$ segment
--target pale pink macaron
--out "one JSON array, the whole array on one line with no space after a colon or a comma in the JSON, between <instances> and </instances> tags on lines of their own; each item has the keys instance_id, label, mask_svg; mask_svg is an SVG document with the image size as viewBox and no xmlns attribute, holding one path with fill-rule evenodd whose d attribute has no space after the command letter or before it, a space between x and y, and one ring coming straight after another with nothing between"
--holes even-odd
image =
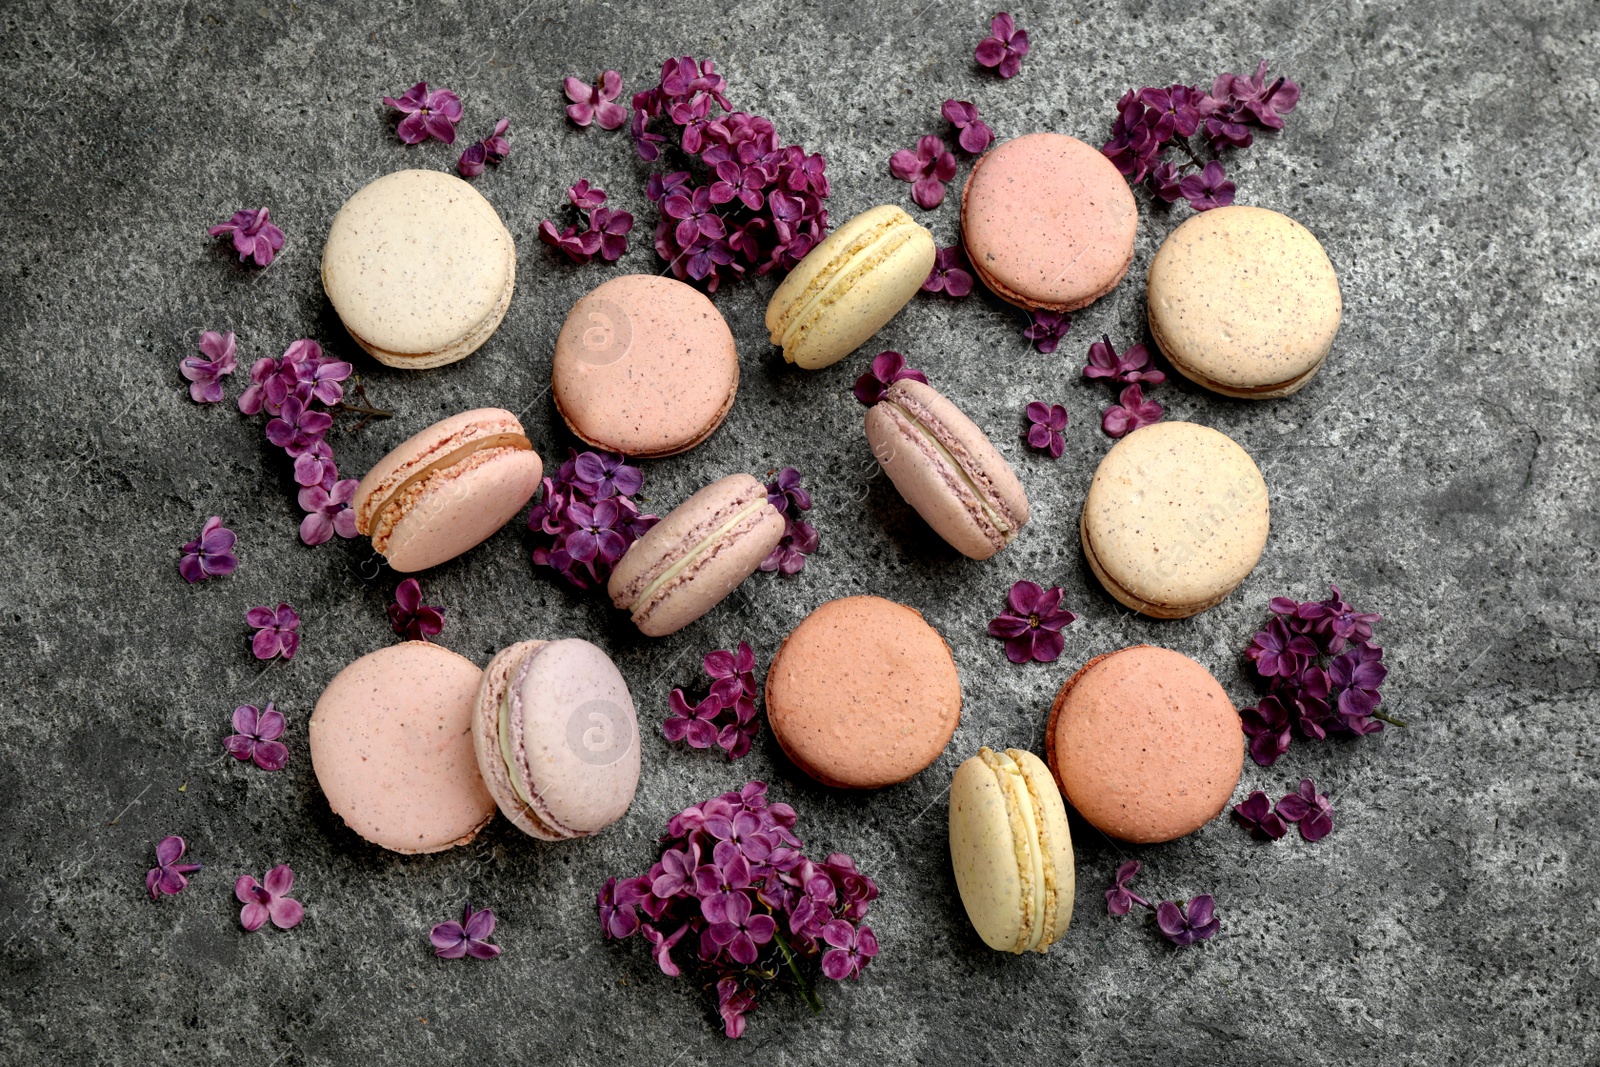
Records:
<instances>
[{"instance_id":1,"label":"pale pink macaron","mask_svg":"<svg viewBox=\"0 0 1600 1067\"><path fill-rule=\"evenodd\" d=\"M401 853L430 853L469 842L493 816L495 805L478 770L471 730L473 706L483 672L464 657L433 644L412 641L384 648L358 659L335 676L318 701L308 725L313 771L333 811L358 835L379 846Z\"/></svg>"},{"instance_id":2,"label":"pale pink macaron","mask_svg":"<svg viewBox=\"0 0 1600 1067\"><path fill-rule=\"evenodd\" d=\"M927 384L908 379L893 383L865 416L865 432L874 456L902 496L943 539L970 559L987 559L1012 541L1030 518L1028 498L1013 469L984 433L958 407Z\"/></svg>"},{"instance_id":3,"label":"pale pink macaron","mask_svg":"<svg viewBox=\"0 0 1600 1067\"><path fill-rule=\"evenodd\" d=\"M500 810L521 830L543 840L565 840L593 834L619 820L630 807L640 776L640 748L635 710L626 682L610 658L599 647L578 638L549 641L529 640L507 648L492 659L477 690L471 734L479 771Z\"/></svg>"},{"instance_id":4,"label":"pale pink macaron","mask_svg":"<svg viewBox=\"0 0 1600 1067\"><path fill-rule=\"evenodd\" d=\"M496 407L467 411L434 424L394 448L361 480L352 501L358 531L370 537L374 547L397 572L415 572L454 558L490 537L521 510L539 487L543 465L514 414Z\"/></svg>"},{"instance_id":5,"label":"pale pink macaron","mask_svg":"<svg viewBox=\"0 0 1600 1067\"><path fill-rule=\"evenodd\" d=\"M605 282L574 304L556 341L551 386L556 407L574 434L594 447L648 459L684 452L714 433L733 404L739 380L739 363L733 334L715 305L703 293L675 279L649 275L624 275Z\"/></svg>"},{"instance_id":6,"label":"pale pink macaron","mask_svg":"<svg viewBox=\"0 0 1600 1067\"><path fill-rule=\"evenodd\" d=\"M1238 713L1220 684L1203 665L1175 651L1141 644L1092 659L1062 686L1052 707L1046 731L1047 758L1066 798L1090 824L1112 837L1139 843L1166 842L1194 831L1221 813L1237 785L1243 763L1244 737Z\"/></svg>"},{"instance_id":7,"label":"pale pink macaron","mask_svg":"<svg viewBox=\"0 0 1600 1067\"><path fill-rule=\"evenodd\" d=\"M607 588L615 606L628 611L639 630L650 637L671 634L706 614L752 574L782 539L786 526L784 514L769 502L765 485L749 474L728 475L695 493L635 542L614 568Z\"/></svg>"},{"instance_id":8,"label":"pale pink macaron","mask_svg":"<svg viewBox=\"0 0 1600 1067\"><path fill-rule=\"evenodd\" d=\"M1138 219L1137 205L1125 179L1100 151L1072 137L1054 133L1035 133L1012 139L990 150L975 163L964 188L961 214L962 234L968 257L985 285L1010 303L1033 310L1072 311L1086 306L1115 289L1131 265Z\"/></svg>"}]
</instances>

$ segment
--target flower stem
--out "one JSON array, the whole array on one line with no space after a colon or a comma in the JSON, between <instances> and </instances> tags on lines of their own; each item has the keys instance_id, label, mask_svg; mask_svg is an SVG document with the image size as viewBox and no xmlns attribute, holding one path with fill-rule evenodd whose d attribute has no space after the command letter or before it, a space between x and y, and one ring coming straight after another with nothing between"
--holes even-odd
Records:
<instances>
[{"instance_id":1,"label":"flower stem","mask_svg":"<svg viewBox=\"0 0 1600 1067\"><path fill-rule=\"evenodd\" d=\"M811 990L798 969L798 961L781 934L774 932L774 939L780 950L788 967L796 982L802 998L815 1014L821 1014L823 1007L819 997Z\"/></svg>"},{"instance_id":2,"label":"flower stem","mask_svg":"<svg viewBox=\"0 0 1600 1067\"><path fill-rule=\"evenodd\" d=\"M1186 138L1180 135L1175 135L1171 140L1180 146L1192 162L1193 165L1203 169L1205 164L1194 151Z\"/></svg>"},{"instance_id":3,"label":"flower stem","mask_svg":"<svg viewBox=\"0 0 1600 1067\"><path fill-rule=\"evenodd\" d=\"M340 401L333 408L333 412L349 412L361 414L370 417L393 417L394 412L373 407L365 404L353 403L346 401Z\"/></svg>"},{"instance_id":4,"label":"flower stem","mask_svg":"<svg viewBox=\"0 0 1600 1067\"><path fill-rule=\"evenodd\" d=\"M1379 710L1374 709L1372 716L1390 725L1402 728L1406 728L1408 724L1401 720L1392 717Z\"/></svg>"}]
</instances>

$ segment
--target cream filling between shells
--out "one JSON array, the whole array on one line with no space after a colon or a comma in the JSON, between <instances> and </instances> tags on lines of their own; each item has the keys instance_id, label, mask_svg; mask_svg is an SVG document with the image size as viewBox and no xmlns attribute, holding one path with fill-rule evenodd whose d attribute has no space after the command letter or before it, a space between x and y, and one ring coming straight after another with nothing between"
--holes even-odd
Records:
<instances>
[{"instance_id":1,"label":"cream filling between shells","mask_svg":"<svg viewBox=\"0 0 1600 1067\"><path fill-rule=\"evenodd\" d=\"M733 516L699 542L691 551L665 569L642 589L629 611L634 611L646 604L663 588L678 576L710 547L748 518L756 514L760 508L770 506L766 497L762 495L736 512Z\"/></svg>"}]
</instances>

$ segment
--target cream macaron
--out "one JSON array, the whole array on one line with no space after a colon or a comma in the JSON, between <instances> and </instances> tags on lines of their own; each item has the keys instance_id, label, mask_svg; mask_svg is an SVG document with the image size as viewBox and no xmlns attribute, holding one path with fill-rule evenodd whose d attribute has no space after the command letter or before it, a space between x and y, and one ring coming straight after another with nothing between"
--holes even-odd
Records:
<instances>
[{"instance_id":1,"label":"cream macaron","mask_svg":"<svg viewBox=\"0 0 1600 1067\"><path fill-rule=\"evenodd\" d=\"M1147 313L1150 330L1160 350L1181 374L1207 389L1237 398L1260 399L1286 396L1299 390L1319 371L1330 351L1341 321L1342 301L1335 270L1318 239L1294 219L1264 208L1236 205L1196 213L1169 234L1152 261L1147 278Z\"/></svg>"},{"instance_id":2,"label":"cream macaron","mask_svg":"<svg viewBox=\"0 0 1600 1067\"><path fill-rule=\"evenodd\" d=\"M914 297L934 266L936 248L932 234L898 206L883 205L859 214L833 232L805 256L774 292L765 316L772 343L782 348L785 360L806 369L821 369L847 356L877 332Z\"/></svg>"},{"instance_id":3,"label":"cream macaron","mask_svg":"<svg viewBox=\"0 0 1600 1067\"><path fill-rule=\"evenodd\" d=\"M492 205L467 182L437 170L404 170L381 177L354 193L334 217L324 249L321 270L324 290L353 340L380 362L398 368L430 369L460 360L481 346L505 317L515 284L515 243Z\"/></svg>"},{"instance_id":4,"label":"cream macaron","mask_svg":"<svg viewBox=\"0 0 1600 1067\"><path fill-rule=\"evenodd\" d=\"M1247 452L1229 437L1208 427L1182 422L1159 422L1130 432L1105 455L1093 476L1080 519L1081 542L1091 569L1110 595L1126 606L1152 617L1173 619L1191 616L1220 602L1250 574L1265 548L1270 523L1268 491L1260 470Z\"/></svg>"},{"instance_id":5,"label":"cream macaron","mask_svg":"<svg viewBox=\"0 0 1600 1067\"><path fill-rule=\"evenodd\" d=\"M997 951L1045 953L1065 932L1071 920L1075 889L1074 855L1065 805L1047 764L1032 753L1011 748L998 753L985 746L956 770L949 797L949 845L957 887L970 920L984 942Z\"/></svg>"}]
</instances>

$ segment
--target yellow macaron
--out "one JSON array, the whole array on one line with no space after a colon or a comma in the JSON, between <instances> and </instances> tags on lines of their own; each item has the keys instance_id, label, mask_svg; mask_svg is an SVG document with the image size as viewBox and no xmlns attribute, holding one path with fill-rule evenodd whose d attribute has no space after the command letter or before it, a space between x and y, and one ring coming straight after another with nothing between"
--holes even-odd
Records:
<instances>
[{"instance_id":1,"label":"yellow macaron","mask_svg":"<svg viewBox=\"0 0 1600 1067\"><path fill-rule=\"evenodd\" d=\"M1064 802L1047 765L1032 753L1014 749L999 753L985 747L956 770L950 794L949 833L953 869L960 895L974 929L990 948L1020 954L1027 951L1044 952L1063 935L1070 923L1075 891L1074 856Z\"/></svg>"},{"instance_id":2,"label":"yellow macaron","mask_svg":"<svg viewBox=\"0 0 1600 1067\"><path fill-rule=\"evenodd\" d=\"M785 360L806 369L820 369L841 360L865 342L911 300L931 272L937 250L931 233L897 206L883 204L858 215L840 227L806 255L774 292L765 320L773 343L782 348Z\"/></svg>"}]
</instances>

